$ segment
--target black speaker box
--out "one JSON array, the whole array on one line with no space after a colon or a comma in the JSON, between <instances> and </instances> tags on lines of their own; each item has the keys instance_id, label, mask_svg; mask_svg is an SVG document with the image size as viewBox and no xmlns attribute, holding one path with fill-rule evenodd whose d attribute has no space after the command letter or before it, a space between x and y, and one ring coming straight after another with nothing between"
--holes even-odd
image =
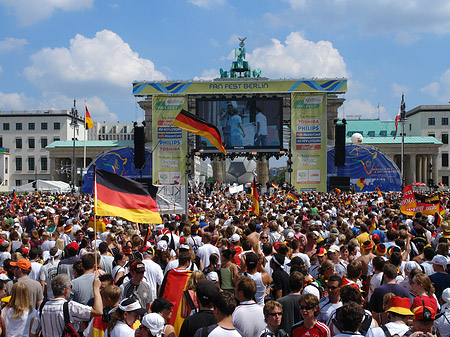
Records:
<instances>
[{"instance_id":1,"label":"black speaker box","mask_svg":"<svg viewBox=\"0 0 450 337\"><path fill-rule=\"evenodd\" d=\"M134 162L135 168L140 169L144 166L145 162L145 130L143 126L136 126L134 129Z\"/></svg>"}]
</instances>

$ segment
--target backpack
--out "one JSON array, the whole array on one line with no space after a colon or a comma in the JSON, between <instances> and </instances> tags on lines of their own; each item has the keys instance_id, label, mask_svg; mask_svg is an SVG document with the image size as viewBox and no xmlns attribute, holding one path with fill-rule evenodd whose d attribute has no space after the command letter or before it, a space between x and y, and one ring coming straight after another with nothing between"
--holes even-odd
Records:
<instances>
[{"instance_id":1,"label":"backpack","mask_svg":"<svg viewBox=\"0 0 450 337\"><path fill-rule=\"evenodd\" d=\"M68 307L68 303L66 300L63 305L63 309L64 321L65 325L61 337L79 337L78 333L70 321L70 317ZM39 309L39 313L40 317L42 316L42 312L43 308L47 301L48 300L44 300L40 306Z\"/></svg>"}]
</instances>

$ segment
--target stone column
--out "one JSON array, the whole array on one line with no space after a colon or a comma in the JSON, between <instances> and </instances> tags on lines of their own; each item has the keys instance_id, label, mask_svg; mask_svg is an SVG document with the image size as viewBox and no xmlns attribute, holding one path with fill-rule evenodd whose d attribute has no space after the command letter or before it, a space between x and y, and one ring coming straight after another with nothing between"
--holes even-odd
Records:
<instances>
[{"instance_id":1,"label":"stone column","mask_svg":"<svg viewBox=\"0 0 450 337\"><path fill-rule=\"evenodd\" d=\"M427 171L428 166L427 157L426 155L422 155L422 178L421 182L426 183L427 183L426 178L427 180L427 175L428 169Z\"/></svg>"},{"instance_id":2,"label":"stone column","mask_svg":"<svg viewBox=\"0 0 450 337\"><path fill-rule=\"evenodd\" d=\"M416 155L414 154L410 154L409 157L409 168L408 173L406 176L406 182L405 180L406 185L408 185L414 183L416 180Z\"/></svg>"},{"instance_id":3,"label":"stone column","mask_svg":"<svg viewBox=\"0 0 450 337\"><path fill-rule=\"evenodd\" d=\"M420 155L416 155L416 169L417 173L416 177L416 181L421 181L422 179L422 156Z\"/></svg>"},{"instance_id":4,"label":"stone column","mask_svg":"<svg viewBox=\"0 0 450 337\"><path fill-rule=\"evenodd\" d=\"M222 183L226 181L225 162L225 161L220 160L220 161L216 158L214 158L212 162L213 172L213 178L215 182L219 182Z\"/></svg>"},{"instance_id":5,"label":"stone column","mask_svg":"<svg viewBox=\"0 0 450 337\"><path fill-rule=\"evenodd\" d=\"M434 184L438 184L439 180L438 173L438 158L437 154L433 154L435 155L432 155L433 175L432 177L434 181Z\"/></svg>"},{"instance_id":6,"label":"stone column","mask_svg":"<svg viewBox=\"0 0 450 337\"><path fill-rule=\"evenodd\" d=\"M256 179L264 188L269 180L269 162L266 158L265 156L256 161L257 167L256 169L257 173L257 177Z\"/></svg>"},{"instance_id":7,"label":"stone column","mask_svg":"<svg viewBox=\"0 0 450 337\"><path fill-rule=\"evenodd\" d=\"M146 123L145 132L145 143L151 143L152 141L152 100L151 98L147 98L147 100L142 101L138 102L139 106L145 111L144 117L145 125Z\"/></svg>"},{"instance_id":8,"label":"stone column","mask_svg":"<svg viewBox=\"0 0 450 337\"><path fill-rule=\"evenodd\" d=\"M433 169L434 169L434 165L432 163L432 155L430 154L428 154L427 157L426 175L426 179L425 183L428 184L428 179L431 178L432 178L429 166L431 164L433 165Z\"/></svg>"}]
</instances>

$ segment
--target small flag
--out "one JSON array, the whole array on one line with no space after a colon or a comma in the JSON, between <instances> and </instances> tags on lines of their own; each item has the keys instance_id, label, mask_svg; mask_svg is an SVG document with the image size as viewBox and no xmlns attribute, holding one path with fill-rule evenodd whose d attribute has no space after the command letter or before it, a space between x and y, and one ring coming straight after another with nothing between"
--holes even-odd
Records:
<instances>
[{"instance_id":1,"label":"small flag","mask_svg":"<svg viewBox=\"0 0 450 337\"><path fill-rule=\"evenodd\" d=\"M351 197L348 197L346 201L345 200L345 205L350 205L351 203Z\"/></svg>"},{"instance_id":2,"label":"small flag","mask_svg":"<svg viewBox=\"0 0 450 337\"><path fill-rule=\"evenodd\" d=\"M402 93L402 99L401 104L399 109L398 114L395 119L395 130L394 139L396 138L398 129L398 122L406 117L405 114L405 108L406 108L404 100L404 96Z\"/></svg>"},{"instance_id":3,"label":"small flag","mask_svg":"<svg viewBox=\"0 0 450 337\"><path fill-rule=\"evenodd\" d=\"M362 191L365 185L365 180L364 178L360 178L356 184L360 189L360 191Z\"/></svg>"},{"instance_id":4,"label":"small flag","mask_svg":"<svg viewBox=\"0 0 450 337\"><path fill-rule=\"evenodd\" d=\"M440 188L444 189L444 186L442 182L439 183Z\"/></svg>"},{"instance_id":5,"label":"small flag","mask_svg":"<svg viewBox=\"0 0 450 337\"><path fill-rule=\"evenodd\" d=\"M340 195L341 191L340 189L336 188L335 189L335 193L336 191L337 195Z\"/></svg>"},{"instance_id":6,"label":"small flag","mask_svg":"<svg viewBox=\"0 0 450 337\"><path fill-rule=\"evenodd\" d=\"M209 140L214 146L224 154L226 154L226 150L223 146L222 138L220 133L216 126L198 117L183 109L180 112L175 119L172 125L188 131L198 135L203 136Z\"/></svg>"},{"instance_id":7,"label":"small flag","mask_svg":"<svg viewBox=\"0 0 450 337\"><path fill-rule=\"evenodd\" d=\"M440 227L442 222L442 216L438 213L440 212L435 212L434 220L434 224L436 227Z\"/></svg>"},{"instance_id":8,"label":"small flag","mask_svg":"<svg viewBox=\"0 0 450 337\"><path fill-rule=\"evenodd\" d=\"M13 193L13 200L16 201L17 200L17 196L14 190Z\"/></svg>"},{"instance_id":9,"label":"small flag","mask_svg":"<svg viewBox=\"0 0 450 337\"><path fill-rule=\"evenodd\" d=\"M85 126L88 130L89 129L93 128L93 122L92 120L89 112L87 106L85 106Z\"/></svg>"},{"instance_id":10,"label":"small flag","mask_svg":"<svg viewBox=\"0 0 450 337\"><path fill-rule=\"evenodd\" d=\"M279 185L278 185L273 182L271 183L274 188L277 189L278 189Z\"/></svg>"},{"instance_id":11,"label":"small flag","mask_svg":"<svg viewBox=\"0 0 450 337\"><path fill-rule=\"evenodd\" d=\"M155 198L150 193L148 186L139 182L121 176L116 174L99 169L95 169L94 192L94 198L95 214L101 216L119 216L133 222L142 223L151 223L158 224L162 223L157 206Z\"/></svg>"},{"instance_id":12,"label":"small flag","mask_svg":"<svg viewBox=\"0 0 450 337\"><path fill-rule=\"evenodd\" d=\"M258 217L259 215L259 196L258 191L256 187L256 185L255 176L254 179L252 183L252 188L251 193L252 197L252 201L253 207L252 205L252 210Z\"/></svg>"},{"instance_id":13,"label":"small flag","mask_svg":"<svg viewBox=\"0 0 450 337\"><path fill-rule=\"evenodd\" d=\"M379 187L376 188L378 196L378 197L382 197L382 194Z\"/></svg>"},{"instance_id":14,"label":"small flag","mask_svg":"<svg viewBox=\"0 0 450 337\"><path fill-rule=\"evenodd\" d=\"M293 194L294 193L289 192L287 196L288 198L294 201L298 201L298 197Z\"/></svg>"}]
</instances>

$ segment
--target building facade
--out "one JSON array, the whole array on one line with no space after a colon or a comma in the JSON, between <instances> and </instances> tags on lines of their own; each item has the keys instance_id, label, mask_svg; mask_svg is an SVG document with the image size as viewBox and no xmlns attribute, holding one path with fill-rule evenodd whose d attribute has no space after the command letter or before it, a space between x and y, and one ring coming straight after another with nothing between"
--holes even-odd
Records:
<instances>
[{"instance_id":1,"label":"building facade","mask_svg":"<svg viewBox=\"0 0 450 337\"><path fill-rule=\"evenodd\" d=\"M449 140L449 133L450 105L420 105L406 112L406 116L407 120L405 124L405 131L406 135L416 136L433 137L442 142L436 157L430 159L430 156L421 158L423 169L433 176L435 184L441 182L446 186L449 186L450 169L449 164L449 155L450 151Z\"/></svg>"},{"instance_id":2,"label":"building facade","mask_svg":"<svg viewBox=\"0 0 450 337\"><path fill-rule=\"evenodd\" d=\"M109 140L134 140L134 127L133 123L108 123L104 122L102 123L98 122L94 122L93 128L87 130L87 140Z\"/></svg>"},{"instance_id":3,"label":"building facade","mask_svg":"<svg viewBox=\"0 0 450 337\"><path fill-rule=\"evenodd\" d=\"M49 180L52 174L50 167L49 153L46 149L47 145L55 141L66 140L72 140L75 135L76 140L84 140L84 120L79 116L73 117L69 110L36 110L28 111L24 111L0 111L0 149L0 175L2 186L7 187L20 186L38 179Z\"/></svg>"}]
</instances>

